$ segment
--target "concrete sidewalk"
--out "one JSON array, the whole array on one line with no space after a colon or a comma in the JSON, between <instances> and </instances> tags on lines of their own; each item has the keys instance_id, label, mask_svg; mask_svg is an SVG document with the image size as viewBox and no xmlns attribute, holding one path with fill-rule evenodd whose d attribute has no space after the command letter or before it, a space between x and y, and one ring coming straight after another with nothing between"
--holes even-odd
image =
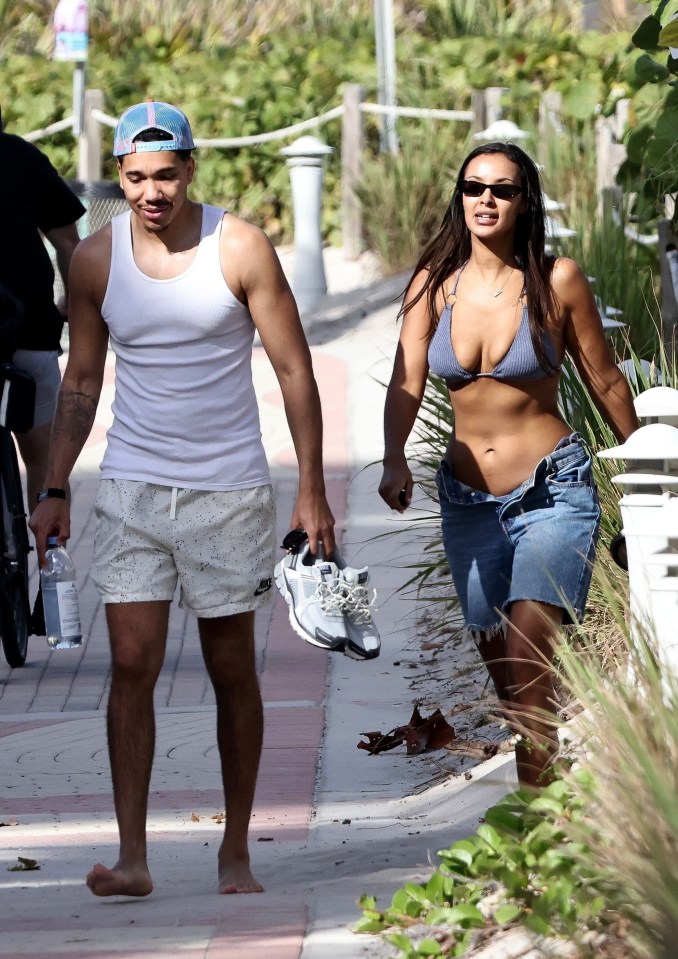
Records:
<instances>
[{"instance_id":1,"label":"concrete sidewalk","mask_svg":"<svg viewBox=\"0 0 678 959\"><path fill-rule=\"evenodd\" d=\"M286 605L278 594L256 619L257 652L267 725L252 827L253 871L267 889L262 896L219 896L216 891L216 854L223 827L213 700L201 660L194 621L173 606L166 659L156 693L158 728L149 817L150 866L157 886L150 897L136 901L95 899L83 885L93 861L113 864L117 848L105 738L105 716L109 671L103 609L88 575L94 529L92 505L110 412L113 368L109 365L98 419L73 479L74 527L71 546L78 572L82 617L87 640L80 650L50 651L43 638L31 638L27 666L13 672L0 663L0 776L3 784L0 817L0 906L3 918L0 957L132 957L200 959L340 959L384 955L382 944L349 931L361 913L356 901L361 893L375 894L383 905L404 881L429 875L437 850L474 830L483 811L514 785L512 758L504 755L469 770L472 764L440 751L407 758L403 747L374 757L356 747L364 730L387 730L407 722L416 701L433 706L441 683L434 656L421 650L416 604L397 593L424 544L391 516L377 495L383 398L397 337L397 280L356 289L345 283L304 319L323 402L328 489L344 557L354 565L369 564L379 596L375 617L383 637L382 656L370 662L357 662L307 646L289 628ZM261 348L254 349L253 369L278 509L278 541L287 529L295 490L295 463L276 379ZM40 869L13 872L21 857L35 860Z\"/></svg>"}]
</instances>

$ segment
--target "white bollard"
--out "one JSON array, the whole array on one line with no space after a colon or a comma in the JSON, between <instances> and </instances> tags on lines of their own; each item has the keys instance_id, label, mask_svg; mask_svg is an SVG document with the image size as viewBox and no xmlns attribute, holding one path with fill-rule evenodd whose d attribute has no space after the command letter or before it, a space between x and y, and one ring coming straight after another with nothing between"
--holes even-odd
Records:
<instances>
[{"instance_id":1,"label":"white bollard","mask_svg":"<svg viewBox=\"0 0 678 959\"><path fill-rule=\"evenodd\" d=\"M667 669L678 671L678 554L678 428L658 419L672 419L678 411L678 391L660 387L647 391L636 398L635 405L640 420L655 420L640 427L621 446L599 452L600 457L627 460L627 471L611 479L625 490L620 502L623 530L627 550L632 628L647 630L655 637L659 659Z\"/></svg>"},{"instance_id":2,"label":"white bollard","mask_svg":"<svg viewBox=\"0 0 678 959\"><path fill-rule=\"evenodd\" d=\"M626 547L630 589L630 610L632 622L642 628L651 628L655 625L652 601L652 592L656 581L664 575L663 568L653 565L652 559L669 548L669 540L665 532L664 508L667 495L629 493L621 497L620 504L623 530ZM614 477L615 482L623 481L623 477ZM675 481L678 491L678 476Z\"/></svg>"},{"instance_id":3,"label":"white bollard","mask_svg":"<svg viewBox=\"0 0 678 959\"><path fill-rule=\"evenodd\" d=\"M667 538L667 548L648 557L646 561L649 569L656 572L655 576L650 575L650 607L660 661L665 668L678 677L678 498L672 497L666 501L661 512L661 522Z\"/></svg>"},{"instance_id":4,"label":"white bollard","mask_svg":"<svg viewBox=\"0 0 678 959\"><path fill-rule=\"evenodd\" d=\"M323 183L323 159L334 150L314 136L303 136L287 147L281 149L280 153L287 157L292 189L294 216L294 244L295 260L292 287L300 313L303 313L328 292L323 261L321 226L322 187Z\"/></svg>"},{"instance_id":5,"label":"white bollard","mask_svg":"<svg viewBox=\"0 0 678 959\"><path fill-rule=\"evenodd\" d=\"M661 423L678 427L678 390L663 386L657 386L646 390L634 398L634 405L637 415L642 424Z\"/></svg>"}]
</instances>

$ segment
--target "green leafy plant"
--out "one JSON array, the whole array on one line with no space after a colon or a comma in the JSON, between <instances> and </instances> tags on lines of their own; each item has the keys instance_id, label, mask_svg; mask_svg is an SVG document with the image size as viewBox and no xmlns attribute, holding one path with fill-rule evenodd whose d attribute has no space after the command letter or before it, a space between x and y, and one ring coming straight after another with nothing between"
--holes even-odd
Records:
<instances>
[{"instance_id":1,"label":"green leafy plant","mask_svg":"<svg viewBox=\"0 0 678 959\"><path fill-rule=\"evenodd\" d=\"M372 3L367 0L338 0L324 5L305 0L235 2L231 0L141 1L104 0L92 7L87 86L105 91L104 111L116 117L130 103L149 96L179 102L192 119L196 134L201 137L236 136L270 131L316 115L340 104L345 83L362 83L368 100L376 100L377 77ZM564 93L565 124L574 129L602 103L604 109L628 87L618 79L624 63L625 35L579 35L553 28L552 3L540 0L524 5L493 3L495 21L484 20L486 36L454 36L429 29L445 5L433 0L414 7L404 0L397 7L398 99L405 105L469 109L472 89L501 85L511 90L507 109L519 119L536 114L541 91L555 87ZM19 0L0 9L3 27L0 49L3 117L8 131L24 133L60 120L72 110L72 65L50 61L52 0ZM234 150L207 149L198 151L197 196L228 207L263 226L276 239L293 235L289 177L279 152L285 141ZM394 223L381 216L385 247L402 228L414 250L413 230L427 229L415 216L415 199L445 195L448 147L456 153L469 127L438 120L425 131L419 120L398 120L398 133L414 165L417 137L422 144L417 155L420 177L412 193L413 173L398 174L378 151L375 122L367 122L369 185L384 200L385 191L378 169L388 170L384 178L402 189L384 205ZM326 123L318 133L335 151L326 161L322 232L328 241L339 244L341 195L340 121ZM64 177L74 178L77 170L76 145L67 130L40 143ZM495 27L504 13L518 22L518 7L530 11L531 35L498 36ZM115 166L108 154L111 131L105 129L103 179L115 179Z\"/></svg>"},{"instance_id":2,"label":"green leafy plant","mask_svg":"<svg viewBox=\"0 0 678 959\"><path fill-rule=\"evenodd\" d=\"M635 122L631 124L626 136L627 159L619 171L618 179L629 192L637 191L639 200L638 215L647 221L665 215L664 196L678 191L678 89L678 59L666 50L669 46L678 47L678 3L674 0L659 0L653 12L644 19L633 35L632 42L637 50L633 63L635 75L632 79L637 89L633 99ZM677 215L674 211L674 223Z\"/></svg>"},{"instance_id":3,"label":"green leafy plant","mask_svg":"<svg viewBox=\"0 0 678 959\"><path fill-rule=\"evenodd\" d=\"M482 932L509 924L519 924L539 936L573 939L581 936L584 930L602 930L616 922L620 909L634 911L623 889L616 886L613 876L596 865L583 838L573 838L574 826L584 835L587 776L580 773L571 783L561 781L551 784L537 796L521 791L509 795L486 812L483 823L474 834L437 853L442 862L426 883L409 883L395 893L389 906L381 912L371 896L361 897L363 914L356 926L357 932L380 933L405 957L436 956L456 957L464 955ZM421 938L422 926L431 926L432 933ZM405 933L416 926L417 939Z\"/></svg>"},{"instance_id":4,"label":"green leafy plant","mask_svg":"<svg viewBox=\"0 0 678 959\"><path fill-rule=\"evenodd\" d=\"M424 29L432 37L449 36L491 36L510 37L515 35L528 36L543 30L543 21L549 18L557 30L573 29L576 25L576 13L574 9L564 10L563 5L551 0L541 0L528 4L517 4L508 0L431 0L423 6Z\"/></svg>"},{"instance_id":5,"label":"green leafy plant","mask_svg":"<svg viewBox=\"0 0 678 959\"><path fill-rule=\"evenodd\" d=\"M361 184L357 192L362 205L366 246L379 255L381 270L386 276L408 269L416 261L421 247L438 229L449 200L456 168L463 156L468 139L468 124L434 124L417 122L415 127L401 125L400 147L398 156L366 154Z\"/></svg>"}]
</instances>

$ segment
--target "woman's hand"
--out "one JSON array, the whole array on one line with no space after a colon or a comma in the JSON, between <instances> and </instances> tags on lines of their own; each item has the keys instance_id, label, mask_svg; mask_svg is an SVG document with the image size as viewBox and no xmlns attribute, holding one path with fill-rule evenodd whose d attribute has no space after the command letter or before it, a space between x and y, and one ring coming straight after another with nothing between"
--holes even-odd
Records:
<instances>
[{"instance_id":1,"label":"woman's hand","mask_svg":"<svg viewBox=\"0 0 678 959\"><path fill-rule=\"evenodd\" d=\"M413 484L413 478L405 457L401 456L396 461L384 460L384 468L381 482L379 486L379 494L389 507L393 510L403 513L410 504L412 498Z\"/></svg>"}]
</instances>

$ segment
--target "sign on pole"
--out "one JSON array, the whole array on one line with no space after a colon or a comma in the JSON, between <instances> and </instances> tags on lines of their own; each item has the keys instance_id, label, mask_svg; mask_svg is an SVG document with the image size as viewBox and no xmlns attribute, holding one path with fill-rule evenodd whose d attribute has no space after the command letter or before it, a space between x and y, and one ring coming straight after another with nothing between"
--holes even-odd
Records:
<instances>
[{"instance_id":1,"label":"sign on pole","mask_svg":"<svg viewBox=\"0 0 678 959\"><path fill-rule=\"evenodd\" d=\"M87 60L88 44L88 7L87 0L59 0L54 13L55 44L54 55L54 60L83 61Z\"/></svg>"},{"instance_id":2,"label":"sign on pole","mask_svg":"<svg viewBox=\"0 0 678 959\"><path fill-rule=\"evenodd\" d=\"M83 129L84 113L85 67L88 50L88 0L59 0L54 13L55 45L53 56L55 60L74 62L73 92L74 136L80 137Z\"/></svg>"}]
</instances>

